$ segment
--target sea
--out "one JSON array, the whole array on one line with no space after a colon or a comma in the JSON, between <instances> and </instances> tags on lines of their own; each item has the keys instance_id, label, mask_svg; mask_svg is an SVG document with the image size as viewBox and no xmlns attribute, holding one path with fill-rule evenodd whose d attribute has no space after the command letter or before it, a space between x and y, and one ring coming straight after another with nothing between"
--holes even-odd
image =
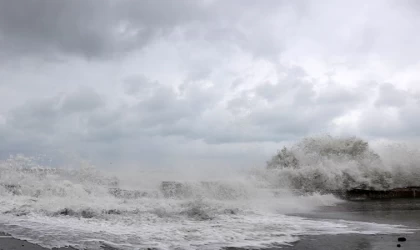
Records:
<instances>
[{"instance_id":1,"label":"sea","mask_svg":"<svg viewBox=\"0 0 420 250\"><path fill-rule=\"evenodd\" d=\"M65 168L44 166L35 160L21 155L11 157L0 162L0 231L47 248L70 246L76 249L101 249L105 246L116 249L226 249L230 248L249 249L269 249L275 247L290 246L305 236L360 234L364 235L411 234L419 228L412 224L395 224L389 221L366 220L366 216L358 218L341 211L337 217L322 217L322 211L337 211L348 203L326 191L343 188L341 183L348 185L381 185L386 188L417 184L420 174L417 155L400 147L388 149L400 154L387 154L380 155L381 162L363 159L354 160L347 157L326 157L316 160L311 156L303 159L301 152L295 152L301 166L285 169L256 168L238 171L219 171L219 175L202 174L187 175L180 170L154 169L110 172L88 164ZM305 187L305 192L296 191L296 180ZM375 205L371 205L372 209L366 209L374 215Z\"/></svg>"}]
</instances>

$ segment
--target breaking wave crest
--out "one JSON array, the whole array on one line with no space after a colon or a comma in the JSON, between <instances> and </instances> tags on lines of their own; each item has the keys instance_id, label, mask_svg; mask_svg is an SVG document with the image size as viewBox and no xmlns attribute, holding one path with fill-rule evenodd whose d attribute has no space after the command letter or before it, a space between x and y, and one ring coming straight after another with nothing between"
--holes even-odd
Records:
<instances>
[{"instance_id":1,"label":"breaking wave crest","mask_svg":"<svg viewBox=\"0 0 420 250\"><path fill-rule=\"evenodd\" d=\"M356 188L378 190L415 186L420 186L420 151L400 144L379 145L377 152L371 148L368 143L355 137L339 138L328 136L321 137L307 138L289 148L285 147L281 150L268 162L266 171L257 170L255 173L275 187L288 187L310 192L326 192L334 190L347 190Z\"/></svg>"}]
</instances>

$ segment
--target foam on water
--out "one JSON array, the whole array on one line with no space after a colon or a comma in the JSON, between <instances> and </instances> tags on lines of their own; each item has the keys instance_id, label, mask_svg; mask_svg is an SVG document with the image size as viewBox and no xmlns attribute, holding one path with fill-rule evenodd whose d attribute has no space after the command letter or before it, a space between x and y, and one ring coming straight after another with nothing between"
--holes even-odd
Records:
<instances>
[{"instance_id":1,"label":"foam on water","mask_svg":"<svg viewBox=\"0 0 420 250\"><path fill-rule=\"evenodd\" d=\"M278 214L247 212L236 214L220 214L212 220L190 219L175 216L161 217L154 214L116 215L106 218L51 217L37 214L22 217L0 216L1 221L0 228L19 238L23 238L47 247L62 246L70 244L78 248L100 249L100 242L122 249L150 248L167 249L216 249L229 246L242 247L266 247L293 242L301 235L339 234L352 233L366 234L408 232L404 228L396 226L357 222L324 220L318 221Z\"/></svg>"},{"instance_id":2,"label":"foam on water","mask_svg":"<svg viewBox=\"0 0 420 250\"><path fill-rule=\"evenodd\" d=\"M191 178L177 182L169 182L162 186L162 181L167 181L168 174L164 172L133 174L138 181L134 190L122 190L128 188L124 180L109 176L89 166L85 166L73 170L44 168L21 156L0 163L0 231L5 231L18 238L25 239L46 247L57 247L69 245L81 249L98 249L104 244L121 249L217 249L230 246L247 248L267 247L290 243L297 240L300 235L359 233L365 234L407 232L406 228L399 226L337 220L317 220L285 215L294 212L306 212L319 206L330 206L342 201L331 195L312 194L296 196L287 189L274 188L267 180L251 173L221 180L197 179ZM142 179L146 184L142 186Z\"/></svg>"}]
</instances>

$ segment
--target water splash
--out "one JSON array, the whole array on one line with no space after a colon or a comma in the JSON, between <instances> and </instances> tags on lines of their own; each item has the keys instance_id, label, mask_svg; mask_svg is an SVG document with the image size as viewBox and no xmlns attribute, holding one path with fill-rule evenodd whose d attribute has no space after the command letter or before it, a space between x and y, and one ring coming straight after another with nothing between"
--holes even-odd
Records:
<instances>
[{"instance_id":1,"label":"water splash","mask_svg":"<svg viewBox=\"0 0 420 250\"><path fill-rule=\"evenodd\" d=\"M399 187L420 186L420 151L394 144L383 146L376 152L364 141L355 137L337 138L328 136L306 138L289 148L284 148L275 155L267 164L268 171L256 171L257 175L266 180L276 187L289 187L310 192L325 192L333 190L347 190L356 188L382 190Z\"/></svg>"},{"instance_id":2,"label":"water splash","mask_svg":"<svg viewBox=\"0 0 420 250\"><path fill-rule=\"evenodd\" d=\"M331 195L316 194L296 196L288 189L275 187L270 179L254 173L238 174L229 180L195 179L168 181L166 172L155 172L153 179L147 172L129 173L138 181L135 189L128 189L123 180L102 172L88 164L81 164L79 168L69 169L44 167L33 159L19 156L0 162L0 231L5 231L16 237L34 242L46 247L57 247L69 245L79 249L101 249L101 245L107 245L122 249L146 248L159 249L217 249L228 246L258 248L277 246L297 240L299 235L313 234L362 233L384 233L407 232L407 229L397 226L340 221L326 221L312 220L284 215L293 212L306 212L318 206L333 205L341 201ZM156 180L152 186L150 179Z\"/></svg>"}]
</instances>

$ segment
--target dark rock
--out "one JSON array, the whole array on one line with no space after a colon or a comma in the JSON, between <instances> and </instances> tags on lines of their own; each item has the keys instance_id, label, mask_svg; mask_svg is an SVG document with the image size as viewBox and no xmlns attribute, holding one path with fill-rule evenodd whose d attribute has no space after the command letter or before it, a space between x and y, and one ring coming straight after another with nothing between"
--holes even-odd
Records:
<instances>
[{"instance_id":1,"label":"dark rock","mask_svg":"<svg viewBox=\"0 0 420 250\"><path fill-rule=\"evenodd\" d=\"M111 210L107 210L103 211L103 213L108 214L114 214L118 215L121 214L121 211L116 209L109 209Z\"/></svg>"},{"instance_id":2,"label":"dark rock","mask_svg":"<svg viewBox=\"0 0 420 250\"><path fill-rule=\"evenodd\" d=\"M93 218L95 214L94 213L93 211L89 210L84 210L81 212L81 216L84 218Z\"/></svg>"},{"instance_id":3,"label":"dark rock","mask_svg":"<svg viewBox=\"0 0 420 250\"><path fill-rule=\"evenodd\" d=\"M397 244L397 247L401 247L401 245L399 244Z\"/></svg>"},{"instance_id":4,"label":"dark rock","mask_svg":"<svg viewBox=\"0 0 420 250\"><path fill-rule=\"evenodd\" d=\"M18 217L21 216L25 216L29 213L25 212L19 212L14 215Z\"/></svg>"},{"instance_id":5,"label":"dark rock","mask_svg":"<svg viewBox=\"0 0 420 250\"><path fill-rule=\"evenodd\" d=\"M420 187L411 186L413 187L397 188L385 190L374 190L366 188L359 188L347 190L337 190L329 191L326 193L331 193L344 199L351 200L358 200L381 199L385 199L408 198L420 198Z\"/></svg>"},{"instance_id":6,"label":"dark rock","mask_svg":"<svg viewBox=\"0 0 420 250\"><path fill-rule=\"evenodd\" d=\"M225 209L224 212L226 214L230 214L234 215L238 213L239 210L237 209Z\"/></svg>"},{"instance_id":7,"label":"dark rock","mask_svg":"<svg viewBox=\"0 0 420 250\"><path fill-rule=\"evenodd\" d=\"M69 216L73 216L77 217L80 216L84 218L91 218L95 216L95 214L92 210L86 209L88 210L83 210L80 212L75 211L71 209L65 208L61 210L60 210L54 214L57 215Z\"/></svg>"},{"instance_id":8,"label":"dark rock","mask_svg":"<svg viewBox=\"0 0 420 250\"><path fill-rule=\"evenodd\" d=\"M405 242L406 240L406 238L404 237L399 237L398 240L400 242Z\"/></svg>"},{"instance_id":9,"label":"dark rock","mask_svg":"<svg viewBox=\"0 0 420 250\"><path fill-rule=\"evenodd\" d=\"M71 216L77 214L71 209L65 208L57 212L58 215Z\"/></svg>"}]
</instances>

